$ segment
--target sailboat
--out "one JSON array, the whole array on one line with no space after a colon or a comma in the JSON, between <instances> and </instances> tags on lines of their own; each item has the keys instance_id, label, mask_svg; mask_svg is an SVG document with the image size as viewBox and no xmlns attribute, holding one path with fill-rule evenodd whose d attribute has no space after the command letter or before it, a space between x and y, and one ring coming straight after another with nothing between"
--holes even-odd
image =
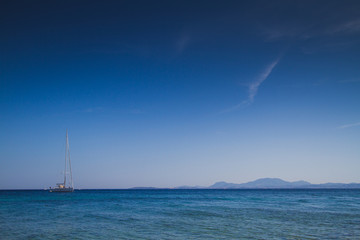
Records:
<instances>
[{"instance_id":1,"label":"sailboat","mask_svg":"<svg viewBox=\"0 0 360 240\"><path fill-rule=\"evenodd\" d=\"M51 192L73 192L74 190L73 184L72 173L70 157L70 152L68 136L68 131L66 128L66 137L65 162L64 181L63 183L57 183L55 188L51 188L51 186L49 190Z\"/></svg>"}]
</instances>

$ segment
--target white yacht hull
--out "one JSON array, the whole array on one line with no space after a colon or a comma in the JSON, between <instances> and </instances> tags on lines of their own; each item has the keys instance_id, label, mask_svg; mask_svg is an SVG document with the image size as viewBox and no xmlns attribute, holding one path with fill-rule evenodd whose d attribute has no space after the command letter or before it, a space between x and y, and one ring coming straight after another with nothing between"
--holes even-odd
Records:
<instances>
[{"instance_id":1,"label":"white yacht hull","mask_svg":"<svg viewBox=\"0 0 360 240\"><path fill-rule=\"evenodd\" d=\"M56 188L52 189L49 189L50 192L72 192L75 190L72 188Z\"/></svg>"}]
</instances>

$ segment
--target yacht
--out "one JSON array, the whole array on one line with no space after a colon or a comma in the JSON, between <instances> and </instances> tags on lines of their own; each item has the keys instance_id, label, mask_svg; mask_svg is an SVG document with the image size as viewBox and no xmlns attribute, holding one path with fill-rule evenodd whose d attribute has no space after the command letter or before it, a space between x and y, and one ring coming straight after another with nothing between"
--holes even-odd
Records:
<instances>
[{"instance_id":1,"label":"yacht","mask_svg":"<svg viewBox=\"0 0 360 240\"><path fill-rule=\"evenodd\" d=\"M74 190L73 184L72 173L70 157L70 152L68 136L68 131L66 128L66 136L65 163L64 180L62 183L58 183L57 182L56 187L52 188L50 186L49 191L52 192L73 192Z\"/></svg>"}]
</instances>

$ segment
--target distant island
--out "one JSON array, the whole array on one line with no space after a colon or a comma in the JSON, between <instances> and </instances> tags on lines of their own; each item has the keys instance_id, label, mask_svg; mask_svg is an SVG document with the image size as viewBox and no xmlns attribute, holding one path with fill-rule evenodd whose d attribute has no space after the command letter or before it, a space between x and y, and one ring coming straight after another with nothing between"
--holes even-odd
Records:
<instances>
[{"instance_id":1,"label":"distant island","mask_svg":"<svg viewBox=\"0 0 360 240\"><path fill-rule=\"evenodd\" d=\"M217 182L209 187L193 186L180 186L171 189L360 189L360 183L332 183L316 184L312 184L306 181L300 181L290 182L283 180L279 178L261 178L256 180L245 183L238 184L234 183L228 183L223 181ZM160 189L153 187L136 187L130 189Z\"/></svg>"}]
</instances>

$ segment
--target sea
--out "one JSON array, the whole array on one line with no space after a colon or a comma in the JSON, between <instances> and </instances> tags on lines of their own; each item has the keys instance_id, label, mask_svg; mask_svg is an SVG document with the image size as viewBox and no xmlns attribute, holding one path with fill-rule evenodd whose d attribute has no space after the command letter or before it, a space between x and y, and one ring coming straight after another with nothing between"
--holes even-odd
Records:
<instances>
[{"instance_id":1,"label":"sea","mask_svg":"<svg viewBox=\"0 0 360 240\"><path fill-rule=\"evenodd\" d=\"M77 190L72 193L51 193L43 190L25 191L0 191L0 239L160 239L360 239L360 190L350 189L342 190L338 189L276 190L212 190L208 189L198 190L165 189L141 190Z\"/></svg>"}]
</instances>

